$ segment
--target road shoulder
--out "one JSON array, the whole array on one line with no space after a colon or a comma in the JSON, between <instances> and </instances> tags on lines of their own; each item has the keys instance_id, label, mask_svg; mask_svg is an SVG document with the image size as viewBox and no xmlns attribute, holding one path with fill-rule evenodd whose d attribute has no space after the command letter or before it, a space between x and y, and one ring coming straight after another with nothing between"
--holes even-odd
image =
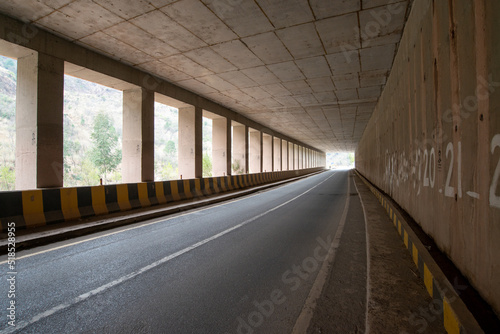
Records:
<instances>
[{"instance_id":1,"label":"road shoulder","mask_svg":"<svg viewBox=\"0 0 500 334\"><path fill-rule=\"evenodd\" d=\"M317 305L308 333L446 333L443 325L436 313L434 305L408 253L386 213L375 197L357 175L351 172L349 178L357 186L351 190L351 203L345 226L344 234L341 240L336 259Z\"/></svg>"}]
</instances>

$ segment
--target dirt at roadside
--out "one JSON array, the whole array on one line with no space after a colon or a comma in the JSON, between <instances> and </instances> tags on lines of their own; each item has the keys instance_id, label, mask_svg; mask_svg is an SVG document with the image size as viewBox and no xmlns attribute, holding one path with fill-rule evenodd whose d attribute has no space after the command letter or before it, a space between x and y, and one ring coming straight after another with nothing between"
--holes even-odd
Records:
<instances>
[{"instance_id":1,"label":"dirt at roadside","mask_svg":"<svg viewBox=\"0 0 500 334\"><path fill-rule=\"evenodd\" d=\"M375 197L356 175L351 172L350 179L355 183L359 193L351 186L351 202L344 230L334 264L330 271L329 278L318 301L312 321L307 334L329 333L446 333L442 321L442 316L429 295L409 254L386 213ZM369 284L369 299L367 308L367 271ZM365 225L362 201L368 218Z\"/></svg>"}]
</instances>

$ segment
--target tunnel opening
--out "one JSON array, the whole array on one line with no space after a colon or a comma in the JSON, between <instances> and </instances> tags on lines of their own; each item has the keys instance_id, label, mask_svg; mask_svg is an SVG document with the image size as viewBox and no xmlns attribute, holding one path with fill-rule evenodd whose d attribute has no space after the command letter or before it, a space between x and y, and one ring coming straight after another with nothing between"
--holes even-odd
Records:
<instances>
[{"instance_id":1,"label":"tunnel opening","mask_svg":"<svg viewBox=\"0 0 500 334\"><path fill-rule=\"evenodd\" d=\"M334 169L350 169L355 168L355 152L328 152L326 155L326 164L327 168Z\"/></svg>"}]
</instances>

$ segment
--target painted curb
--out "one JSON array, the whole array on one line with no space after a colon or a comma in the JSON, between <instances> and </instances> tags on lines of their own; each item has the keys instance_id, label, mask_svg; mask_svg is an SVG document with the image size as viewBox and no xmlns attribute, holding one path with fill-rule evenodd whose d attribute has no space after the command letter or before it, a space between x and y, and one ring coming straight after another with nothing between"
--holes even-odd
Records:
<instances>
[{"instance_id":1,"label":"painted curb","mask_svg":"<svg viewBox=\"0 0 500 334\"><path fill-rule=\"evenodd\" d=\"M16 230L29 229L53 224L76 221L80 219L143 208L216 194L220 194L228 191L245 189L249 187L306 175L322 170L324 168L311 168L301 170L274 172L193 179L108 185L100 186L43 189L4 192L0 192L0 219L3 233L7 232L7 223L15 222Z\"/></svg>"},{"instance_id":2,"label":"painted curb","mask_svg":"<svg viewBox=\"0 0 500 334\"><path fill-rule=\"evenodd\" d=\"M417 236L411 228L398 208L395 207L391 199L384 195L363 176L356 169L356 173L365 184L377 198L388 214L393 224L410 254L422 278L428 293L433 300L432 305L437 312L441 319L447 332L451 334L476 333L484 333L484 332L455 289L456 282L450 282Z\"/></svg>"}]
</instances>

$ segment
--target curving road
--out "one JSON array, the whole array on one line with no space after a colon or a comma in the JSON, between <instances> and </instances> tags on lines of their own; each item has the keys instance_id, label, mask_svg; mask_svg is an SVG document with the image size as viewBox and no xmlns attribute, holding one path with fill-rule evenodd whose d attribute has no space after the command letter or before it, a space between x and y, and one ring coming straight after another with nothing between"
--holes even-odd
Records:
<instances>
[{"instance_id":1,"label":"curving road","mask_svg":"<svg viewBox=\"0 0 500 334\"><path fill-rule=\"evenodd\" d=\"M159 219L18 253L16 283L16 327L8 327L5 315L0 325L1 332L40 333L292 333L335 236L345 208L348 189L348 171L330 171L236 200ZM9 288L7 280L3 278L0 283L0 293L6 296ZM3 316L8 305L8 299L2 297L0 306ZM7 273L5 257L1 257L2 274Z\"/></svg>"}]
</instances>

